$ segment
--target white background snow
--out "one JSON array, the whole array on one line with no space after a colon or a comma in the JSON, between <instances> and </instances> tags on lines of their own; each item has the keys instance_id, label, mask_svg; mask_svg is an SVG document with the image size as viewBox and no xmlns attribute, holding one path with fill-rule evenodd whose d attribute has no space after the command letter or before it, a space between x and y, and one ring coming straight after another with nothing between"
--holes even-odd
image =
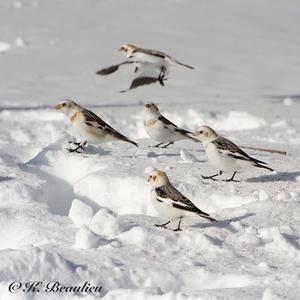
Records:
<instances>
[{"instance_id":1,"label":"white background snow","mask_svg":"<svg viewBox=\"0 0 300 300\"><path fill-rule=\"evenodd\" d=\"M81 285L86 281L104 287L100 294L102 299L246 299L300 299L300 134L300 1L241 0L153 0L109 0L0 0L0 125L0 299L97 299L97 294L10 293L7 288L12 281L59 281L65 285ZM146 100L156 102L165 115L179 125L192 130L203 124L210 125L238 144L243 145L288 150L288 156L249 151L251 155L269 163L277 171L275 175L257 168L238 174L239 183L209 182L202 179L200 174L211 175L216 171L208 162L198 143L180 142L164 150L149 148L155 142L147 139L143 126L143 104ZM165 51L181 61L194 66L196 71L174 67L165 88L153 84L121 95L118 91L128 87L133 77L132 70L124 68L119 72L108 77L95 76L95 71L123 60L116 50L123 43L133 43L144 47ZM89 107L114 127L140 143L140 149L124 143L109 143L100 148L91 145L84 155L70 154L65 150L72 133L63 115L52 108L62 98L69 98ZM188 218L183 221L183 232L155 228L153 224L164 221L152 208L146 178L151 167L166 171L174 185L199 207L220 221L213 225L200 218Z\"/></svg>"}]
</instances>

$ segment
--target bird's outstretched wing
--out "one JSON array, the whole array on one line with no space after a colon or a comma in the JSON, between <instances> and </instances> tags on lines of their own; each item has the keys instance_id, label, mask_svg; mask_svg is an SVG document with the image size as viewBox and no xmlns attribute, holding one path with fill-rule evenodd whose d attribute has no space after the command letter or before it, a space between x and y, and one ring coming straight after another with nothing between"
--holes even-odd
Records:
<instances>
[{"instance_id":1,"label":"bird's outstretched wing","mask_svg":"<svg viewBox=\"0 0 300 300\"><path fill-rule=\"evenodd\" d=\"M119 68L121 64L116 64L118 65L113 65L109 67L105 68L102 69L96 72L97 75L109 75L117 71Z\"/></svg>"},{"instance_id":2,"label":"bird's outstretched wing","mask_svg":"<svg viewBox=\"0 0 300 300\"><path fill-rule=\"evenodd\" d=\"M242 150L235 144L229 140L223 137L219 137L215 140L211 142L216 146L219 151L223 153L233 157L237 159L246 160L261 164L267 164L264 162L249 156L247 153Z\"/></svg>"},{"instance_id":3,"label":"bird's outstretched wing","mask_svg":"<svg viewBox=\"0 0 300 300\"><path fill-rule=\"evenodd\" d=\"M103 130L108 134L112 135L118 139L131 143L138 147L137 143L131 140L117 131L104 121L101 118L91 111L86 109L84 109L80 112L82 112L85 118L85 123L89 126Z\"/></svg>"},{"instance_id":4,"label":"bird's outstretched wing","mask_svg":"<svg viewBox=\"0 0 300 300\"><path fill-rule=\"evenodd\" d=\"M166 185L155 189L157 195L156 198L157 201L162 202L172 207L195 213L212 221L216 221L215 220L211 218L208 214L202 211L198 208L187 198L183 195L174 187L170 184Z\"/></svg>"},{"instance_id":5,"label":"bird's outstretched wing","mask_svg":"<svg viewBox=\"0 0 300 300\"><path fill-rule=\"evenodd\" d=\"M124 62L104 68L96 72L97 75L109 75L117 71L120 67L120 66L128 64L138 64L138 62L130 61L124 61Z\"/></svg>"}]
</instances>

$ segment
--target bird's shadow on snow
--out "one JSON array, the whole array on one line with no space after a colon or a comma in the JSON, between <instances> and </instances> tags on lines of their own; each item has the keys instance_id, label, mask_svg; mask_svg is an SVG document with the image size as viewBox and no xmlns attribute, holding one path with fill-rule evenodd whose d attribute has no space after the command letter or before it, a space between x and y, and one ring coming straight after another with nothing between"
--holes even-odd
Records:
<instances>
[{"instance_id":1,"label":"bird's shadow on snow","mask_svg":"<svg viewBox=\"0 0 300 300\"><path fill-rule=\"evenodd\" d=\"M235 233L239 231L230 223L240 221L247 218L256 215L252 213L247 213L247 214L240 216L228 219L222 220L218 220L220 221L210 223L200 224L191 225L191 227L198 228L205 228L216 227L222 229L226 229L233 233Z\"/></svg>"},{"instance_id":2,"label":"bird's shadow on snow","mask_svg":"<svg viewBox=\"0 0 300 300\"><path fill-rule=\"evenodd\" d=\"M177 157L181 155L177 153L156 153L153 151L149 152L145 155L149 158L165 157Z\"/></svg>"},{"instance_id":3,"label":"bird's shadow on snow","mask_svg":"<svg viewBox=\"0 0 300 300\"><path fill-rule=\"evenodd\" d=\"M0 182L9 181L15 179L14 177L4 176L0 176Z\"/></svg>"},{"instance_id":4,"label":"bird's shadow on snow","mask_svg":"<svg viewBox=\"0 0 300 300\"><path fill-rule=\"evenodd\" d=\"M284 181L282 182L289 181L296 181L298 176L300 176L300 171L295 171L297 172L279 172L275 174L259 176L259 177L250 178L245 181L250 182L256 183L259 182L273 182Z\"/></svg>"}]
</instances>

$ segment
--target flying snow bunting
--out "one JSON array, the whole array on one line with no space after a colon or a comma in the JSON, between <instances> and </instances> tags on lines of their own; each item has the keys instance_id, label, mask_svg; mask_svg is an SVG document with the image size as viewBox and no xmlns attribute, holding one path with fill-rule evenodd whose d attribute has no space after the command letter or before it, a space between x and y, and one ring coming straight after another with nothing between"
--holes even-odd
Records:
<instances>
[{"instance_id":1,"label":"flying snow bunting","mask_svg":"<svg viewBox=\"0 0 300 300\"><path fill-rule=\"evenodd\" d=\"M78 146L73 149L69 148L69 152L79 152L79 148L83 150L83 146L85 146L88 142L94 144L98 144L110 141L123 141L128 142L136 146L138 146L137 144L118 132L105 122L99 117L91 111L84 108L73 101L69 100L63 100L54 107L63 113L67 116L69 121L73 126L82 140L77 143L72 143Z\"/></svg>"},{"instance_id":2,"label":"flying snow bunting","mask_svg":"<svg viewBox=\"0 0 300 300\"><path fill-rule=\"evenodd\" d=\"M232 177L225 181L235 181L234 177L239 170L252 166L266 169L270 171L274 171L274 170L266 166L266 163L251 157L232 142L224 137L220 136L211 128L207 126L203 126L196 130L193 134L193 136L199 139L202 143L209 160L219 171L219 173L209 176L201 176L205 179L210 179L215 180L215 177L222 174L225 171L233 172Z\"/></svg>"},{"instance_id":3,"label":"flying snow bunting","mask_svg":"<svg viewBox=\"0 0 300 300\"><path fill-rule=\"evenodd\" d=\"M212 222L217 221L212 218L206 213L197 208L190 200L180 193L177 189L173 187L169 180L168 176L163 172L158 170L154 170L150 175L147 180L151 185L151 198L154 208L162 215L171 219L167 222L159 225L156 224L155 226L160 227L167 228L166 226L174 219L179 219L178 227L173 231L181 231L180 227L183 216L199 216L207 219Z\"/></svg>"},{"instance_id":4,"label":"flying snow bunting","mask_svg":"<svg viewBox=\"0 0 300 300\"><path fill-rule=\"evenodd\" d=\"M193 133L178 127L162 115L161 114L157 106L154 103L148 102L144 105L145 114L144 125L146 131L150 138L159 142L158 144L153 147L158 147L163 144L167 144L161 147L165 148L176 141L184 139L190 139L198 142L198 140L188 135Z\"/></svg>"},{"instance_id":5,"label":"flying snow bunting","mask_svg":"<svg viewBox=\"0 0 300 300\"><path fill-rule=\"evenodd\" d=\"M130 87L126 90L120 92L125 92L132 89L145 85L158 82L163 86L169 72L170 65L176 65L185 67L191 69L195 69L188 65L181 63L165 53L159 51L146 49L135 46L131 44L125 44L118 50L127 57L127 60L119 64L111 66L107 68L98 71L96 74L103 75L108 75L118 70L120 66L128 64L133 64L135 67L135 71L138 75L132 82Z\"/></svg>"}]
</instances>

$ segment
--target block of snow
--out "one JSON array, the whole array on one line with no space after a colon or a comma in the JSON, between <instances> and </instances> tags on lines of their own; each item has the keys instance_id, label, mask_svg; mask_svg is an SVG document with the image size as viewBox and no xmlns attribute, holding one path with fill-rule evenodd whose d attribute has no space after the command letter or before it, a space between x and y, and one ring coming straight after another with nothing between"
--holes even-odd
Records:
<instances>
[{"instance_id":1,"label":"block of snow","mask_svg":"<svg viewBox=\"0 0 300 300\"><path fill-rule=\"evenodd\" d=\"M21 37L17 37L15 41L15 46L18 47L25 47L27 44Z\"/></svg>"},{"instance_id":2,"label":"block of snow","mask_svg":"<svg viewBox=\"0 0 300 300\"><path fill-rule=\"evenodd\" d=\"M121 232L121 228L117 218L115 214L111 212L104 208L101 208L95 215L92 219L90 223L89 228L94 232L100 235L105 235L109 236L111 235L115 235Z\"/></svg>"},{"instance_id":3,"label":"block of snow","mask_svg":"<svg viewBox=\"0 0 300 300\"><path fill-rule=\"evenodd\" d=\"M84 225L88 226L93 216L93 209L88 205L81 201L77 199L73 199L71 207L69 211L69 217L73 222L76 227L80 227Z\"/></svg>"},{"instance_id":4,"label":"block of snow","mask_svg":"<svg viewBox=\"0 0 300 300\"><path fill-rule=\"evenodd\" d=\"M0 41L0 53L3 53L8 51L9 49L10 51L11 45L9 43Z\"/></svg>"},{"instance_id":5,"label":"block of snow","mask_svg":"<svg viewBox=\"0 0 300 300\"><path fill-rule=\"evenodd\" d=\"M276 295L270 288L266 288L264 291L262 298L262 300L281 300L282 298Z\"/></svg>"},{"instance_id":6,"label":"block of snow","mask_svg":"<svg viewBox=\"0 0 300 300\"><path fill-rule=\"evenodd\" d=\"M259 199L260 201L264 201L270 199L270 198L269 194L265 191L264 190L260 190L259 193Z\"/></svg>"},{"instance_id":7,"label":"block of snow","mask_svg":"<svg viewBox=\"0 0 300 300\"><path fill-rule=\"evenodd\" d=\"M288 97L284 99L283 102L284 105L289 106L293 105L294 103L293 99L292 99Z\"/></svg>"},{"instance_id":8,"label":"block of snow","mask_svg":"<svg viewBox=\"0 0 300 300\"><path fill-rule=\"evenodd\" d=\"M75 236L75 241L74 246L77 248L85 249L89 249L96 248L99 242L100 238L100 237L88 228L89 227L83 226L77 232Z\"/></svg>"},{"instance_id":9,"label":"block of snow","mask_svg":"<svg viewBox=\"0 0 300 300\"><path fill-rule=\"evenodd\" d=\"M286 201L291 197L289 193L285 191L282 192L277 195L277 199L281 201Z\"/></svg>"}]
</instances>

